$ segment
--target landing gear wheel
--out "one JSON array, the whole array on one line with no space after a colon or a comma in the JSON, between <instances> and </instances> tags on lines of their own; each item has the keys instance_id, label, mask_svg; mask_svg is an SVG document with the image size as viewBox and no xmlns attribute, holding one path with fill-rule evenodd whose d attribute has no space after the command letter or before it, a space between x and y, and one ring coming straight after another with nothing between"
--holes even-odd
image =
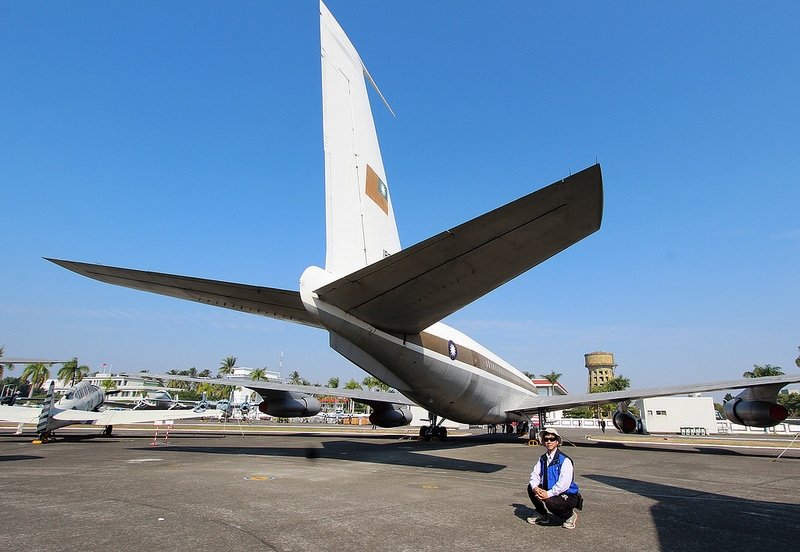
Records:
<instances>
[{"instance_id":1,"label":"landing gear wheel","mask_svg":"<svg viewBox=\"0 0 800 552\"><path fill-rule=\"evenodd\" d=\"M427 426L421 426L419 432L419 439L422 441L427 441L431 440L432 435L431 434L431 430L430 426L425 425Z\"/></svg>"},{"instance_id":2,"label":"landing gear wheel","mask_svg":"<svg viewBox=\"0 0 800 552\"><path fill-rule=\"evenodd\" d=\"M447 440L447 432L446 428L441 426L437 426L432 429L432 433L431 442L443 442Z\"/></svg>"},{"instance_id":3,"label":"landing gear wheel","mask_svg":"<svg viewBox=\"0 0 800 552\"><path fill-rule=\"evenodd\" d=\"M106 425L102 433L102 436L111 436L112 434L113 426L109 425Z\"/></svg>"}]
</instances>

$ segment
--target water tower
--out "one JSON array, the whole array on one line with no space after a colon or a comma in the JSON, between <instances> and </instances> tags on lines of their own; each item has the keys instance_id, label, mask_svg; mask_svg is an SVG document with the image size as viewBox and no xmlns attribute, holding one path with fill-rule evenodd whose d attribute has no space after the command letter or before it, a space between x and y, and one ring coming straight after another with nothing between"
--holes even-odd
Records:
<instances>
[{"instance_id":1,"label":"water tower","mask_svg":"<svg viewBox=\"0 0 800 552\"><path fill-rule=\"evenodd\" d=\"M604 384L614 378L614 368L618 365L614 363L613 354L608 352L593 352L585 354L585 367L589 370L588 388L589 392L593 388Z\"/></svg>"}]
</instances>

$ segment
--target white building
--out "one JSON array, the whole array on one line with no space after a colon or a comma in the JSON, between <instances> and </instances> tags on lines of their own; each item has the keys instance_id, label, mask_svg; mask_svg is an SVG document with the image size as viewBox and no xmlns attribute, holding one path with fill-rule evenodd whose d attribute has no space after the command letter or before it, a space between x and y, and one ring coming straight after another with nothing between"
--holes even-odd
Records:
<instances>
[{"instance_id":1,"label":"white building","mask_svg":"<svg viewBox=\"0 0 800 552\"><path fill-rule=\"evenodd\" d=\"M648 433L677 433L700 434L717 434L717 421L712 397L697 396L679 397L673 397L642 398L634 403L640 412L644 431Z\"/></svg>"}]
</instances>

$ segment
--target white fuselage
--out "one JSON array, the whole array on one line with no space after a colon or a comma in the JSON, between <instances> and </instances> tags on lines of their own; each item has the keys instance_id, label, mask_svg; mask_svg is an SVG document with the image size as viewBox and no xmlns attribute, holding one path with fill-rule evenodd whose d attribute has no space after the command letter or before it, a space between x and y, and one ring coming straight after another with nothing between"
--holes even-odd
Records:
<instances>
[{"instance_id":1,"label":"white fuselage","mask_svg":"<svg viewBox=\"0 0 800 552\"><path fill-rule=\"evenodd\" d=\"M51 417L61 411L69 410L94 411L105 401L105 392L100 388L83 380L69 389L53 406L49 422L48 422L50 430L81 422L54 419Z\"/></svg>"},{"instance_id":2,"label":"white fuselage","mask_svg":"<svg viewBox=\"0 0 800 552\"><path fill-rule=\"evenodd\" d=\"M309 267L301 279L300 292L305 306L331 334L331 347L352 362L437 415L457 422L475 424L500 423L511 420L521 421L526 418L507 415L507 411L513 408L525 398L537 395L535 387L526 376L464 334L442 323L437 323L416 335L396 335L382 331L320 300L313 291L335 277L321 268Z\"/></svg>"}]
</instances>

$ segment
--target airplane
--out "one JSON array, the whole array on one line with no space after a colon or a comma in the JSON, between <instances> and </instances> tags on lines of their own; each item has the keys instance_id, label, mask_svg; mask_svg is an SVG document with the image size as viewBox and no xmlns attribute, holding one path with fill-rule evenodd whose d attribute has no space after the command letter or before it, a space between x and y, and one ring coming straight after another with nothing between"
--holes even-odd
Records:
<instances>
[{"instance_id":1,"label":"airplane","mask_svg":"<svg viewBox=\"0 0 800 552\"><path fill-rule=\"evenodd\" d=\"M198 411L155 410L141 411L105 409L101 411L97 409L105 404L105 393L101 388L82 380L70 388L56 403L54 394L55 382L51 382L42 407L10 406L0 406L0 420L22 423L36 423L36 432L40 441L45 442L51 440L54 430L71 424L84 424L104 426L103 435L111 435L114 424L140 423L152 421L212 417L219 417L216 411Z\"/></svg>"},{"instance_id":2,"label":"airplane","mask_svg":"<svg viewBox=\"0 0 800 552\"><path fill-rule=\"evenodd\" d=\"M319 2L322 79L324 174L326 213L326 255L324 268L310 265L302 274L296 291L48 258L53 263L99 281L319 328L329 332L331 348L399 393L335 392L372 405L371 422L386 428L410 423L409 404L417 404L429 411L429 424L419 429L422 440L443 440L447 437L442 418L469 424L491 424L530 420L536 414L542 424L547 411L610 402L619 403L612 422L622 433L634 432L639 422L626 408L632 399L724 389L744 389L736 399L726 404L726 417L737 423L762 427L774 426L787 417L786 409L776 403L778 390L787 384L800 381L800 376L784 376L594 394L541 397L529 377L460 331L441 322L446 317L600 229L603 211L603 188L600 164L595 164L550 185L411 246L401 248L390 189L385 172L367 91L368 82L387 103L352 43L323 2ZM316 415L321 407L314 394L331 394L331 389L244 380L244 385L262 394L261 412L283 417ZM225 378L214 383L231 384Z\"/></svg>"},{"instance_id":3,"label":"airplane","mask_svg":"<svg viewBox=\"0 0 800 552\"><path fill-rule=\"evenodd\" d=\"M166 389L160 389L152 390L140 389L146 394L136 397L116 397L112 400L106 400L105 404L109 406L117 406L134 410L153 409L162 409L166 410L192 408L197 405L197 401L181 401L177 399L177 394L174 398ZM107 395L114 394L111 390ZM129 386L125 390L132 390Z\"/></svg>"}]
</instances>

